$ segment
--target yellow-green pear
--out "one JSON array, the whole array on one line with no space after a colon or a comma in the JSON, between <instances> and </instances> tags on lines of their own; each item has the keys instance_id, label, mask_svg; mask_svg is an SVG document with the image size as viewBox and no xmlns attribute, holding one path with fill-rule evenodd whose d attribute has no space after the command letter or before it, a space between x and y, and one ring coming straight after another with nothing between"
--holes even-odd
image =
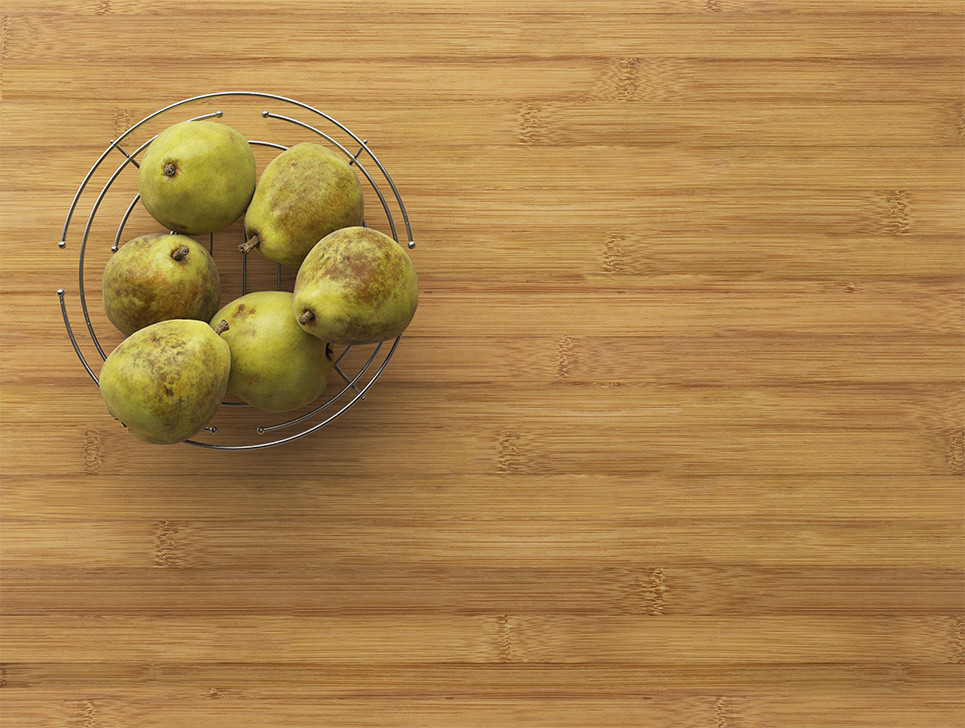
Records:
<instances>
[{"instance_id":1,"label":"yellow-green pear","mask_svg":"<svg viewBox=\"0 0 965 728\"><path fill-rule=\"evenodd\" d=\"M333 367L332 349L324 342L302 330L292 312L292 293L285 291L256 291L239 297L218 311L212 320L212 326L224 319L230 328L221 335L231 350L231 365L227 389L245 402L261 410L276 412L295 410L316 400L325 388Z\"/></svg>"},{"instance_id":2,"label":"yellow-green pear","mask_svg":"<svg viewBox=\"0 0 965 728\"><path fill-rule=\"evenodd\" d=\"M178 234L155 233L135 238L124 245L108 260L102 278L103 304L105 312L116 328L126 335L151 324L170 319L194 319L208 321L217 309L220 301L220 281L217 266L206 248L190 237Z\"/></svg>"},{"instance_id":3,"label":"yellow-green pear","mask_svg":"<svg viewBox=\"0 0 965 728\"><path fill-rule=\"evenodd\" d=\"M253 194L257 179L255 158L249 142L237 131L222 123L201 120L177 123L165 129L148 146L138 170L138 185L141 201L150 214L168 230L192 235L210 233L227 227L243 215Z\"/></svg>"},{"instance_id":4,"label":"yellow-green pear","mask_svg":"<svg viewBox=\"0 0 965 728\"><path fill-rule=\"evenodd\" d=\"M247 241L241 248L245 253L255 250L269 260L297 268L311 248L323 237L338 229L362 224L364 201L358 177L346 159L318 144L300 142L275 157L263 171L245 215L245 229Z\"/></svg>"},{"instance_id":5,"label":"yellow-green pear","mask_svg":"<svg viewBox=\"0 0 965 728\"><path fill-rule=\"evenodd\" d=\"M225 394L230 368L230 351L228 345L207 322L185 319L174 319L156 323L139 330L120 343L106 359L100 370L99 383L101 393L110 414L122 422L136 438L148 443L169 444L180 442L196 434L210 421L219 407Z\"/></svg>"},{"instance_id":6,"label":"yellow-green pear","mask_svg":"<svg viewBox=\"0 0 965 728\"><path fill-rule=\"evenodd\" d=\"M319 241L307 255L297 273L293 291L293 312L303 329L322 340L335 344L368 344L394 338L401 334L414 317L418 302L418 282L414 267L405 249L389 236L370 228L357 226L337 230Z\"/></svg>"}]
</instances>

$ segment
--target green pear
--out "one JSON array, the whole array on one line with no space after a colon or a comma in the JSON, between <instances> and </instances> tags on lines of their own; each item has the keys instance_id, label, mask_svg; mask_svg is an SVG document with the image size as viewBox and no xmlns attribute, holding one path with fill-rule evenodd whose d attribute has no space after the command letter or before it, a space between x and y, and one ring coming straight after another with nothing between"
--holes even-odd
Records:
<instances>
[{"instance_id":1,"label":"green pear","mask_svg":"<svg viewBox=\"0 0 965 728\"><path fill-rule=\"evenodd\" d=\"M297 273L293 293L293 311L301 327L321 340L336 344L367 344L394 338L401 334L413 318L418 302L418 281L413 265L405 249L389 236L369 228L356 226L335 231L318 242L307 255Z\"/></svg>"},{"instance_id":2,"label":"green pear","mask_svg":"<svg viewBox=\"0 0 965 728\"><path fill-rule=\"evenodd\" d=\"M155 233L135 238L124 245L107 261L102 278L103 302L105 313L116 328L126 335L153 323L170 319L194 319L208 321L217 309L220 301L220 281L217 267L207 249L192 238L178 234Z\"/></svg>"},{"instance_id":3,"label":"green pear","mask_svg":"<svg viewBox=\"0 0 965 728\"><path fill-rule=\"evenodd\" d=\"M249 405L265 411L283 412L297 409L316 400L325 388L333 367L332 348L324 342L302 330L292 312L292 293L285 291L258 291L244 295L225 306L212 318L212 325L224 319L230 328L221 335L231 350L231 366L227 389Z\"/></svg>"},{"instance_id":4,"label":"green pear","mask_svg":"<svg viewBox=\"0 0 965 728\"><path fill-rule=\"evenodd\" d=\"M172 231L188 234L206 234L225 228L243 216L254 191L257 177L255 159L251 146L239 132L224 124L204 120L177 123L161 132L148 146L138 170L138 184L141 202L151 215L162 225Z\"/></svg>"},{"instance_id":5,"label":"green pear","mask_svg":"<svg viewBox=\"0 0 965 728\"><path fill-rule=\"evenodd\" d=\"M363 216L363 196L358 177L346 160L323 146L301 142L275 157L263 171L245 215L245 230L248 241L240 248L245 252L255 249L268 259L297 269L310 249L323 237L338 229L361 224Z\"/></svg>"},{"instance_id":6,"label":"green pear","mask_svg":"<svg viewBox=\"0 0 965 728\"><path fill-rule=\"evenodd\" d=\"M184 319L174 319L156 323L139 330L120 343L106 359L100 371L100 389L109 413L122 422L136 438L148 443L169 444L180 442L197 433L214 416L225 394L231 364L229 346L207 322Z\"/></svg>"}]
</instances>

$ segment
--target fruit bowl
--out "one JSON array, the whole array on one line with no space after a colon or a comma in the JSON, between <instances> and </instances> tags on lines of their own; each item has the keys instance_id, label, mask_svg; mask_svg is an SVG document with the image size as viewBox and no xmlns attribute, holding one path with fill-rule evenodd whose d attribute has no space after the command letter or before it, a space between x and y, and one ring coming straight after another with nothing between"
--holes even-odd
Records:
<instances>
[{"instance_id":1,"label":"fruit bowl","mask_svg":"<svg viewBox=\"0 0 965 728\"><path fill-rule=\"evenodd\" d=\"M57 293L67 335L80 361L95 386L99 386L97 372L109 352L124 338L102 314L100 277L107 260L125 242L144 233L161 231L139 202L137 187L138 157L162 129L179 121L219 118L245 135L255 152L260 170L276 154L303 140L326 145L349 160L361 174L366 200L364 225L385 233L410 250L415 247L405 206L390 175L363 138L327 114L303 102L270 93L251 91L223 91L188 97L157 110L117 134L83 178L70 205L58 246L66 254L77 252L76 292L61 286ZM400 343L401 336L375 344L336 347L333 373L329 385L318 400L298 411L274 414L255 409L227 394L213 420L197 435L182 444L217 450L247 450L286 444L325 427L362 399L380 376ZM246 241L241 220L225 229L194 238L206 245L219 266L224 300L258 290L291 290L295 271L238 249Z\"/></svg>"}]
</instances>

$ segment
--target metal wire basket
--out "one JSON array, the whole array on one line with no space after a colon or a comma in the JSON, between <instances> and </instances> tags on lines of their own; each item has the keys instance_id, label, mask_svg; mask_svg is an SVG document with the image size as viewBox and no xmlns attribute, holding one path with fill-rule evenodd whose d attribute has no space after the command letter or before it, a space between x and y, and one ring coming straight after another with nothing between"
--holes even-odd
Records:
<instances>
[{"instance_id":1,"label":"metal wire basket","mask_svg":"<svg viewBox=\"0 0 965 728\"><path fill-rule=\"evenodd\" d=\"M86 288L96 281L99 294L101 270L95 266L96 255L111 256L126 239L157 230L123 234L135 214L143 211L137 192L137 158L160 131L178 121L220 118L247 137L254 150L274 155L293 145L254 139L246 132L246 121L261 118L261 127L270 122L273 137L307 135L311 141L328 144L343 153L369 183L386 217L384 221L362 220L369 227L388 227L383 231L410 249L415 247L408 217L401 197L387 170L362 138L324 112L299 101L274 94L254 91L223 91L189 97L163 107L134 124L110 142L80 184L68 211L58 247L70 251L79 242L77 266L77 301L69 306L66 288L56 290L70 343L95 385L100 385L91 360L103 362L113 346L106 340L120 336L104 319L99 321L100 306L90 306ZM227 397L213 420L194 439L184 440L184 444L216 450L253 450L291 442L325 427L359 401L379 378L400 343L400 337L368 346L348 346L336 351L332 379L319 401L296 412L285 413L281 421L265 422L271 415ZM237 250L244 241L244 230L238 225L207 235L208 252L222 256L217 262L224 282L227 273L235 272L228 280L240 281L240 296L253 290L282 289L285 278L293 278L294 272L260 258L249 266L249 255ZM311 120L315 124L265 108L258 113L251 108L251 99L260 99ZM111 154L123 158L111 173L109 162L101 173L108 175L96 197L86 191L96 189L96 175ZM202 106L214 101L229 106L191 117L183 114L191 105ZM92 199L85 225L79 234L71 224L76 216L81 216L81 201ZM128 152L121 144L140 131L154 134ZM400 213L405 235L400 238L394 211ZM85 325L76 331L70 320L81 316ZM113 236L103 232L116 226ZM133 184L118 183L122 179Z\"/></svg>"}]
</instances>

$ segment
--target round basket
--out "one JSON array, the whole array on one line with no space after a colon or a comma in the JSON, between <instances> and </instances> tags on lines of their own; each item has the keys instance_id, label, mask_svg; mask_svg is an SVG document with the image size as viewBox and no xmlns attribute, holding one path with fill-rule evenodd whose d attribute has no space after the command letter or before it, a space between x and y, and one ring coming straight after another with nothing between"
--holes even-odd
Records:
<instances>
[{"instance_id":1,"label":"round basket","mask_svg":"<svg viewBox=\"0 0 965 728\"><path fill-rule=\"evenodd\" d=\"M77 299L60 287L57 292L67 334L80 361L96 386L100 365L122 337L102 314L100 277L107 259L127 240L157 230L157 223L148 219L137 193L137 158L160 131L179 121L220 118L247 137L261 165L296 142L307 141L324 144L341 153L356 167L380 203L376 208L366 194L366 216L383 213L384 218L363 220L363 224L383 231L410 249L415 247L404 203L387 170L360 136L327 114L300 101L269 93L250 91L224 91L185 98L153 112L112 139L81 182L68 211L58 246L63 251L77 251ZM361 400L380 376L400 343L401 337L367 346L347 346L335 352L335 366L327 389L316 402L300 410L280 415L262 412L228 395L212 421L193 439L185 440L184 444L216 450L248 450L279 445L293 441L323 428ZM245 239L240 221L227 229L195 238L208 245L221 273L223 302L256 290L290 290L295 271L238 249ZM402 231L397 224L396 216L401 216ZM255 133L271 140L257 140Z\"/></svg>"}]
</instances>

